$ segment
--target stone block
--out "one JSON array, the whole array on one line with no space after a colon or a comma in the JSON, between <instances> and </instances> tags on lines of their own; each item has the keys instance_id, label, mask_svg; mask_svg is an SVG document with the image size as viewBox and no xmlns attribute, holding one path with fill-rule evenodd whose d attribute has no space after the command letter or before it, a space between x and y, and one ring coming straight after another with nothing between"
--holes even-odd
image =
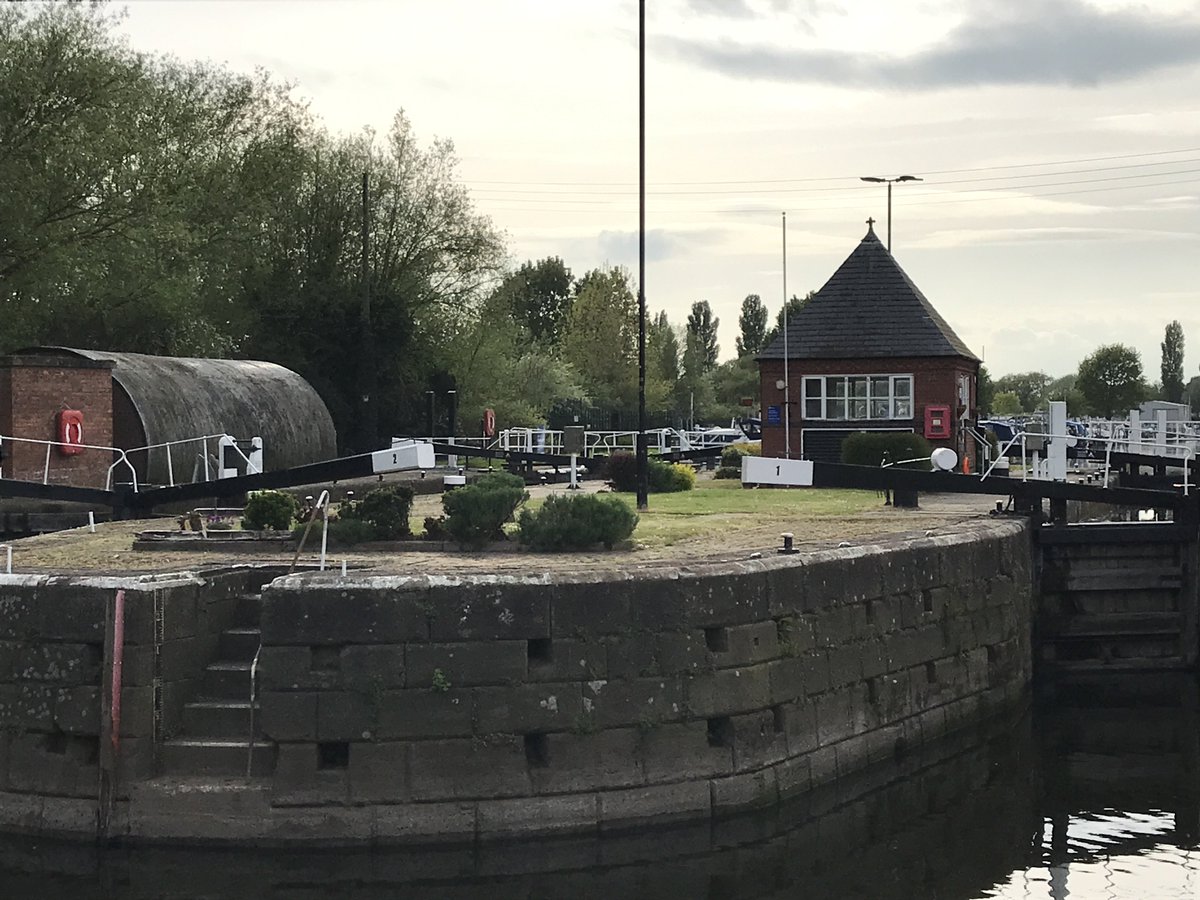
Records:
<instances>
[{"instance_id":1,"label":"stone block","mask_svg":"<svg viewBox=\"0 0 1200 900\"><path fill-rule=\"evenodd\" d=\"M6 690L0 690L0 727L41 732L49 732L53 730L53 716L56 694L53 688L47 685L31 684L25 683L11 686L3 686Z\"/></svg>"},{"instance_id":2,"label":"stone block","mask_svg":"<svg viewBox=\"0 0 1200 900\"><path fill-rule=\"evenodd\" d=\"M734 760L735 772L761 768L779 761L787 756L786 726L785 721L786 713L784 707L780 706L777 711L769 710L732 717Z\"/></svg>"},{"instance_id":3,"label":"stone block","mask_svg":"<svg viewBox=\"0 0 1200 900\"><path fill-rule=\"evenodd\" d=\"M407 685L411 688L432 687L436 683L457 687L503 684L525 680L527 671L527 641L505 640L501 641L409 645L407 649Z\"/></svg>"},{"instance_id":4,"label":"stone block","mask_svg":"<svg viewBox=\"0 0 1200 900\"><path fill-rule=\"evenodd\" d=\"M401 645L351 645L342 648L340 654L340 686L347 689L365 691L403 687L405 683L405 647Z\"/></svg>"},{"instance_id":5,"label":"stone block","mask_svg":"<svg viewBox=\"0 0 1200 900\"><path fill-rule=\"evenodd\" d=\"M583 681L607 678L607 650L602 642L555 638L550 641L548 658L529 658L527 678L530 682L553 681Z\"/></svg>"},{"instance_id":6,"label":"stone block","mask_svg":"<svg viewBox=\"0 0 1200 900\"><path fill-rule=\"evenodd\" d=\"M522 684L500 687L482 687L474 689L477 731L481 734L497 733L520 734L565 731L577 726L583 713L582 691L580 682L548 683Z\"/></svg>"},{"instance_id":7,"label":"stone block","mask_svg":"<svg viewBox=\"0 0 1200 900\"><path fill-rule=\"evenodd\" d=\"M630 596L625 582L614 584L600 583L572 584L556 592L550 601L552 625L551 629L552 637L556 640L560 638L584 640L593 640L601 636L627 634L630 630Z\"/></svg>"},{"instance_id":8,"label":"stone block","mask_svg":"<svg viewBox=\"0 0 1200 900\"><path fill-rule=\"evenodd\" d=\"M413 799L418 801L472 798L494 798L532 794L523 740L519 737L503 738L492 736L484 740L442 740L413 742L410 753L410 781Z\"/></svg>"},{"instance_id":9,"label":"stone block","mask_svg":"<svg viewBox=\"0 0 1200 900\"><path fill-rule=\"evenodd\" d=\"M707 718L762 709L770 706L770 670L766 664L738 669L725 669L694 676L685 681L688 708L694 715Z\"/></svg>"},{"instance_id":10,"label":"stone block","mask_svg":"<svg viewBox=\"0 0 1200 900\"><path fill-rule=\"evenodd\" d=\"M407 754L409 744L402 742L355 742L350 745L348 773L350 801L362 803L394 803L405 802L409 799Z\"/></svg>"},{"instance_id":11,"label":"stone block","mask_svg":"<svg viewBox=\"0 0 1200 900\"><path fill-rule=\"evenodd\" d=\"M809 763L811 784L814 788L820 785L829 784L838 777L838 769L837 765L838 757L836 746L831 745L822 747L807 755L807 759Z\"/></svg>"},{"instance_id":12,"label":"stone block","mask_svg":"<svg viewBox=\"0 0 1200 900\"><path fill-rule=\"evenodd\" d=\"M686 778L699 778L733 771L732 731L727 745L721 745L713 739L706 721L662 725L641 730L640 750L647 781L651 783Z\"/></svg>"},{"instance_id":13,"label":"stone block","mask_svg":"<svg viewBox=\"0 0 1200 900\"><path fill-rule=\"evenodd\" d=\"M100 735L101 715L101 691L99 686L83 685L59 690L56 695L54 710L54 722L57 729L67 734L96 736Z\"/></svg>"},{"instance_id":14,"label":"stone block","mask_svg":"<svg viewBox=\"0 0 1200 900\"><path fill-rule=\"evenodd\" d=\"M862 665L862 675L864 679L874 678L888 671L889 665L889 655L886 644L883 640L871 640L860 645L860 653Z\"/></svg>"},{"instance_id":15,"label":"stone block","mask_svg":"<svg viewBox=\"0 0 1200 900\"><path fill-rule=\"evenodd\" d=\"M622 586L630 597L629 618L625 628L634 631L646 631L656 633L686 631L695 626L696 597L681 588L683 576L676 572L669 572L663 577L625 582ZM694 582L690 582L688 588L693 588Z\"/></svg>"},{"instance_id":16,"label":"stone block","mask_svg":"<svg viewBox=\"0 0 1200 900\"><path fill-rule=\"evenodd\" d=\"M99 684L102 656L100 644L62 643L26 643L22 645L15 665L19 680L25 682L38 682L62 685Z\"/></svg>"},{"instance_id":17,"label":"stone block","mask_svg":"<svg viewBox=\"0 0 1200 900\"><path fill-rule=\"evenodd\" d=\"M902 595L894 594L885 595L868 600L869 619L873 627L874 634L881 636L887 636L902 628ZM886 588L890 590L890 584Z\"/></svg>"},{"instance_id":18,"label":"stone block","mask_svg":"<svg viewBox=\"0 0 1200 900\"><path fill-rule=\"evenodd\" d=\"M689 820L709 816L712 807L711 790L707 781L693 781L664 785L658 785L602 792L599 799L601 829L625 829L652 820L658 823Z\"/></svg>"},{"instance_id":19,"label":"stone block","mask_svg":"<svg viewBox=\"0 0 1200 900\"><path fill-rule=\"evenodd\" d=\"M319 736L317 721L318 692L291 692L267 691L260 695L259 719L264 735L277 742L293 742L298 741L315 742Z\"/></svg>"},{"instance_id":20,"label":"stone block","mask_svg":"<svg viewBox=\"0 0 1200 900\"><path fill-rule=\"evenodd\" d=\"M316 742L299 743L282 743L278 745L275 769L272 778L271 802L273 806L299 806L333 804L344 804L348 798L348 778L346 769L319 769L319 756Z\"/></svg>"},{"instance_id":21,"label":"stone block","mask_svg":"<svg viewBox=\"0 0 1200 900\"><path fill-rule=\"evenodd\" d=\"M379 643L396 644L428 640L429 630L428 618L429 606L421 592L365 588L322 588L308 586L302 589L267 588L263 593L261 625L264 643L271 645L285 644L334 645Z\"/></svg>"},{"instance_id":22,"label":"stone block","mask_svg":"<svg viewBox=\"0 0 1200 900\"><path fill-rule=\"evenodd\" d=\"M696 672L710 665L709 655L702 631L693 630L685 632L669 632L657 635L657 650L658 670L665 675L673 675Z\"/></svg>"},{"instance_id":23,"label":"stone block","mask_svg":"<svg viewBox=\"0 0 1200 900\"><path fill-rule=\"evenodd\" d=\"M636 725L644 727L665 722L679 721L685 717L683 693L679 679L675 677L664 677L616 681L592 681L583 684L582 699L584 717L600 728Z\"/></svg>"},{"instance_id":24,"label":"stone block","mask_svg":"<svg viewBox=\"0 0 1200 900\"><path fill-rule=\"evenodd\" d=\"M541 834L594 831L599 824L599 809L595 794L557 797L526 797L503 800L482 800L477 804L478 818L478 833L481 839L494 839Z\"/></svg>"},{"instance_id":25,"label":"stone block","mask_svg":"<svg viewBox=\"0 0 1200 900\"><path fill-rule=\"evenodd\" d=\"M475 803L445 802L441 803L415 803L380 805L374 809L372 837L375 844L392 844L410 840L428 842L435 841L458 842L471 839L475 835L476 816ZM373 864L373 870L377 873L394 857L381 855ZM413 864L412 857L403 854L403 875L407 880Z\"/></svg>"},{"instance_id":26,"label":"stone block","mask_svg":"<svg viewBox=\"0 0 1200 900\"><path fill-rule=\"evenodd\" d=\"M784 657L792 657L804 655L815 649L816 645L814 630L814 615L798 615L778 616L773 621L776 627L779 654Z\"/></svg>"},{"instance_id":27,"label":"stone block","mask_svg":"<svg viewBox=\"0 0 1200 900\"><path fill-rule=\"evenodd\" d=\"M813 554L816 558L806 566L806 586L805 611L819 612L844 602L846 595L846 590L844 560L833 551L827 551L820 554Z\"/></svg>"},{"instance_id":28,"label":"stone block","mask_svg":"<svg viewBox=\"0 0 1200 900\"><path fill-rule=\"evenodd\" d=\"M782 760L774 766L777 787L780 799L783 800L806 793L811 787L812 783L808 756L799 756Z\"/></svg>"},{"instance_id":29,"label":"stone block","mask_svg":"<svg viewBox=\"0 0 1200 900\"><path fill-rule=\"evenodd\" d=\"M40 639L103 645L108 603L115 593L112 589L85 586L66 579L56 579L44 588L36 591L33 600L36 629L30 636ZM136 625L136 616L139 606L137 592L127 591L126 640L136 644L136 629L131 629L131 625ZM0 598L0 624L8 619ZM147 640L140 642L149 644L153 629L146 629ZM4 625L0 625L0 637L4 637ZM21 618L21 626L27 623L28 619Z\"/></svg>"},{"instance_id":30,"label":"stone block","mask_svg":"<svg viewBox=\"0 0 1200 900\"><path fill-rule=\"evenodd\" d=\"M804 563L793 565L782 565L767 570L761 577L765 583L768 603L768 612L771 617L797 616L812 608L808 598L807 569Z\"/></svg>"},{"instance_id":31,"label":"stone block","mask_svg":"<svg viewBox=\"0 0 1200 900\"><path fill-rule=\"evenodd\" d=\"M482 581L461 583L451 588L433 589L428 593L430 613L430 640L446 642L470 640L519 639L524 640L550 637L550 597L555 588L542 584L502 583Z\"/></svg>"},{"instance_id":32,"label":"stone block","mask_svg":"<svg viewBox=\"0 0 1200 900\"><path fill-rule=\"evenodd\" d=\"M883 593L884 585L883 563L884 555L877 550L857 550L843 560L841 576L843 589L842 602L858 605L863 603L870 598L878 597Z\"/></svg>"},{"instance_id":33,"label":"stone block","mask_svg":"<svg viewBox=\"0 0 1200 900\"><path fill-rule=\"evenodd\" d=\"M42 615L39 608L41 601L36 590L12 585L0 586L0 640L15 642L22 642L38 636L41 632ZM102 629L99 636L103 637Z\"/></svg>"},{"instance_id":34,"label":"stone block","mask_svg":"<svg viewBox=\"0 0 1200 900\"><path fill-rule=\"evenodd\" d=\"M95 797L99 777L98 754L98 742L96 738L56 735L25 734L12 736L9 744L8 785L14 791L77 797Z\"/></svg>"},{"instance_id":35,"label":"stone block","mask_svg":"<svg viewBox=\"0 0 1200 900\"><path fill-rule=\"evenodd\" d=\"M341 671L334 669L313 669L313 650L311 646L262 646L257 673L260 689L276 691L297 690L301 691L324 690L334 690L340 687Z\"/></svg>"},{"instance_id":36,"label":"stone block","mask_svg":"<svg viewBox=\"0 0 1200 900\"><path fill-rule=\"evenodd\" d=\"M749 625L770 618L769 589L758 571L719 573L684 571L680 575L678 586L679 592L690 600L690 625L697 627Z\"/></svg>"},{"instance_id":37,"label":"stone block","mask_svg":"<svg viewBox=\"0 0 1200 900\"><path fill-rule=\"evenodd\" d=\"M755 771L711 779L713 815L719 815L733 812L738 810L771 806L778 801L778 788L775 771L772 767Z\"/></svg>"},{"instance_id":38,"label":"stone block","mask_svg":"<svg viewBox=\"0 0 1200 900\"><path fill-rule=\"evenodd\" d=\"M610 636L604 640L606 655L607 675L608 679L626 679L657 675L659 671L657 657L657 640L654 634L647 632L638 632L624 635Z\"/></svg>"},{"instance_id":39,"label":"stone block","mask_svg":"<svg viewBox=\"0 0 1200 900\"><path fill-rule=\"evenodd\" d=\"M742 667L776 658L780 655L778 636L778 627L774 620L743 625L737 625L724 628L724 636L727 647L725 651L714 651L711 655L714 665L719 668Z\"/></svg>"},{"instance_id":40,"label":"stone block","mask_svg":"<svg viewBox=\"0 0 1200 900\"><path fill-rule=\"evenodd\" d=\"M856 644L848 644L831 648L828 652L828 657L830 677L830 687L835 688L859 682L863 679L862 645Z\"/></svg>"},{"instance_id":41,"label":"stone block","mask_svg":"<svg viewBox=\"0 0 1200 900\"><path fill-rule=\"evenodd\" d=\"M473 733L474 702L472 693L469 689L453 688L444 691L429 689L390 690L384 693L381 700L377 737L381 739L467 737Z\"/></svg>"},{"instance_id":42,"label":"stone block","mask_svg":"<svg viewBox=\"0 0 1200 900\"><path fill-rule=\"evenodd\" d=\"M530 776L534 789L540 793L554 793L577 792L601 788L625 787L642 783L643 774L638 755L642 734L637 728L621 728L582 734L566 733L553 733L546 736L547 766L530 766Z\"/></svg>"},{"instance_id":43,"label":"stone block","mask_svg":"<svg viewBox=\"0 0 1200 900\"><path fill-rule=\"evenodd\" d=\"M816 704L810 700L797 700L799 701L782 705L783 718L788 756L795 757L807 753L819 746L819 741Z\"/></svg>"},{"instance_id":44,"label":"stone block","mask_svg":"<svg viewBox=\"0 0 1200 900\"><path fill-rule=\"evenodd\" d=\"M847 689L831 691L817 697L815 701L817 720L818 739L821 746L825 747L854 736L860 731L858 724L860 712L853 707L854 693Z\"/></svg>"},{"instance_id":45,"label":"stone block","mask_svg":"<svg viewBox=\"0 0 1200 900\"><path fill-rule=\"evenodd\" d=\"M354 691L337 691L333 692L319 692L317 696L317 739L324 742L360 741L373 739L380 725L382 694L377 696L364 694Z\"/></svg>"}]
</instances>

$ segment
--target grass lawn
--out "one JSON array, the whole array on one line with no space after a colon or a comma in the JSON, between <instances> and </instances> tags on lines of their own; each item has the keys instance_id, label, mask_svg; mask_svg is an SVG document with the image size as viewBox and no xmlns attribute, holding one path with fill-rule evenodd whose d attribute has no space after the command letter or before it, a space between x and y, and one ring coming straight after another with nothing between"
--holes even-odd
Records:
<instances>
[{"instance_id":1,"label":"grass lawn","mask_svg":"<svg viewBox=\"0 0 1200 900\"><path fill-rule=\"evenodd\" d=\"M648 499L648 510L639 513L639 522L633 536L634 540L649 547L662 547L700 536L717 534L746 525L765 526L795 522L797 518L820 518L841 517L880 507L880 497L874 491L859 491L812 489L745 489L738 480L718 480L702 479L694 490L668 494L651 494ZM636 496L630 492L616 495L632 507L636 507Z\"/></svg>"}]
</instances>

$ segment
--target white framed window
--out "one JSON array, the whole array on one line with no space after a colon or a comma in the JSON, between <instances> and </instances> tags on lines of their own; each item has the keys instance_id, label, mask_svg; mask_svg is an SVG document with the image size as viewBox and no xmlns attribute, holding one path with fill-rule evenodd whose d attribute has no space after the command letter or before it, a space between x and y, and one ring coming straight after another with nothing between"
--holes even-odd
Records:
<instances>
[{"instance_id":1,"label":"white framed window","mask_svg":"<svg viewBox=\"0 0 1200 900\"><path fill-rule=\"evenodd\" d=\"M913 413L913 375L875 375L805 376L802 382L804 418L836 421L912 419Z\"/></svg>"}]
</instances>

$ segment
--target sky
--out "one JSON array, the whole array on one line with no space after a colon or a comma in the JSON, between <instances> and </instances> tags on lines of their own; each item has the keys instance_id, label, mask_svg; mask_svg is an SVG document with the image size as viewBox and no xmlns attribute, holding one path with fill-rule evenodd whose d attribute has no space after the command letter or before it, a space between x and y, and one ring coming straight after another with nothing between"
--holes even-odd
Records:
<instances>
[{"instance_id":1,"label":"sky","mask_svg":"<svg viewBox=\"0 0 1200 900\"><path fill-rule=\"evenodd\" d=\"M707 299L720 321L721 358L734 356L742 300L757 293L775 316L786 294L819 289L866 233L868 216L887 240L887 188L860 177L920 177L892 187L892 254L994 376L1033 369L1064 376L1099 345L1122 342L1139 350L1148 380L1159 380L1163 329L1177 319L1186 334L1185 381L1200 372L1200 0L646 0L646 294L648 307L682 326L693 302ZM627 0L135 0L121 26L135 48L277 75L332 131L385 130L402 108L421 139L450 138L475 204L505 234L512 264L558 255L577 276L596 266L621 264L638 273L638 5Z\"/></svg>"}]
</instances>

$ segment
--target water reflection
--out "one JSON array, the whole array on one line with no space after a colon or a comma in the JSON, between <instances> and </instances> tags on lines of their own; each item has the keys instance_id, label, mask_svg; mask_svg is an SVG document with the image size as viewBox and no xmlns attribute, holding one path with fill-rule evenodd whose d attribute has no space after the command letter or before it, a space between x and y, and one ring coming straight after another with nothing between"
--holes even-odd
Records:
<instances>
[{"instance_id":1,"label":"water reflection","mask_svg":"<svg viewBox=\"0 0 1200 900\"><path fill-rule=\"evenodd\" d=\"M140 900L144 898L320 900L570 898L749 900L753 898L932 898L939 899L1084 897L1193 898L1200 895L1200 867L1197 763L1200 753L1195 680L1156 678L1107 686L1083 682L1056 690L1051 708L947 741L768 813L641 834L451 848L270 854L145 848L101 852L43 842L0 841L0 897L9 898L72 896L85 900Z\"/></svg>"}]
</instances>

